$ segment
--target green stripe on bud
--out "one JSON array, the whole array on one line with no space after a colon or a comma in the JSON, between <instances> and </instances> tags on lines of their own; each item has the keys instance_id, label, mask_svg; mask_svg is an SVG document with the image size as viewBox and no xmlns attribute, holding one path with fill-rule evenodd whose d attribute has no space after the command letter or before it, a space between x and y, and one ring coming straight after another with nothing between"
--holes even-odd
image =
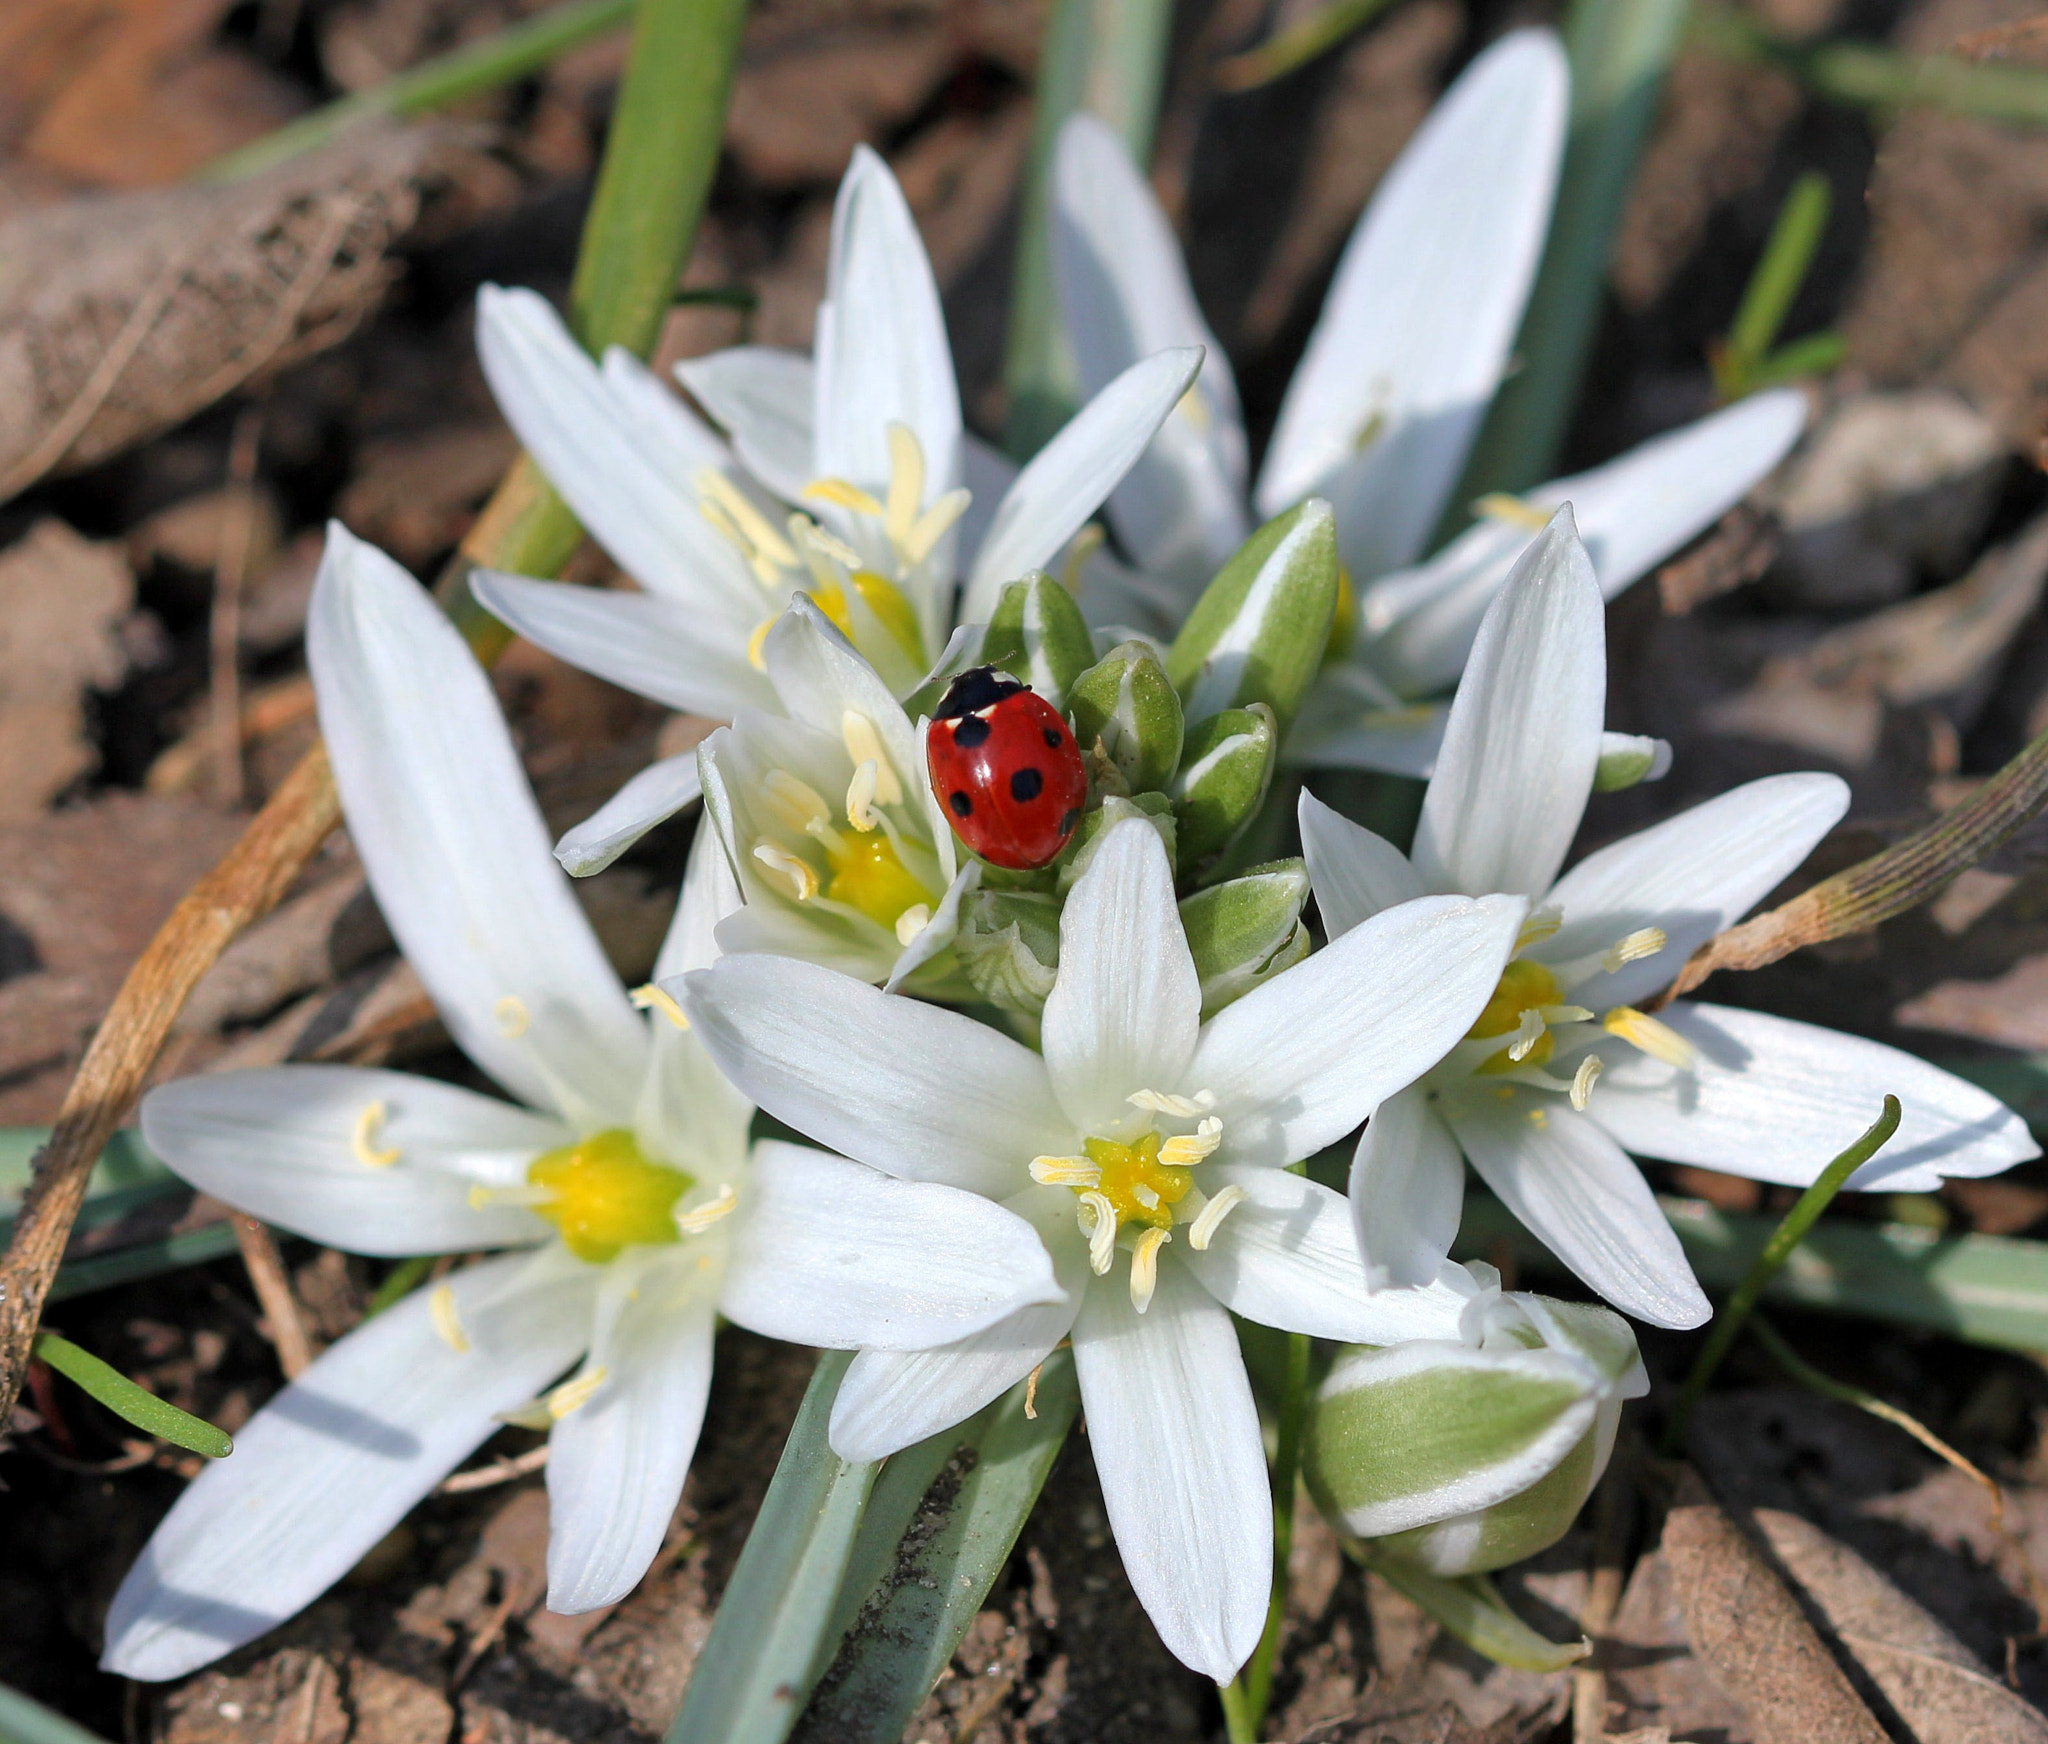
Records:
<instances>
[{"instance_id":1,"label":"green stripe on bud","mask_svg":"<svg viewBox=\"0 0 2048 1744\"><path fill-rule=\"evenodd\" d=\"M1055 981L1059 952L1060 901L1040 893L977 890L962 904L962 925L953 945L965 976L983 998L1000 1009L1038 1015Z\"/></svg>"},{"instance_id":2,"label":"green stripe on bud","mask_svg":"<svg viewBox=\"0 0 2048 1744\"><path fill-rule=\"evenodd\" d=\"M1170 790L1179 833L1180 864L1193 870L1222 851L1254 816L1268 789L1277 758L1279 735L1272 709L1262 702L1226 710L1197 722L1187 735L1179 771Z\"/></svg>"},{"instance_id":3,"label":"green stripe on bud","mask_svg":"<svg viewBox=\"0 0 2048 1744\"><path fill-rule=\"evenodd\" d=\"M1185 725L1180 698L1155 654L1142 642L1127 640L1073 681L1066 698L1076 738L1085 754L1095 754L1118 774L1129 793L1164 789L1181 761Z\"/></svg>"},{"instance_id":4,"label":"green stripe on bud","mask_svg":"<svg viewBox=\"0 0 2048 1744\"><path fill-rule=\"evenodd\" d=\"M1293 859L1266 866L1197 893L1179 903L1180 917L1200 980L1204 1020L1307 955L1311 938L1298 917L1310 887L1303 860Z\"/></svg>"},{"instance_id":5,"label":"green stripe on bud","mask_svg":"<svg viewBox=\"0 0 2048 1744\"><path fill-rule=\"evenodd\" d=\"M1049 574L1037 570L1004 586L982 642L981 662L1001 667L1062 709L1071 685L1095 661L1095 647L1087 625L1072 594Z\"/></svg>"},{"instance_id":6,"label":"green stripe on bud","mask_svg":"<svg viewBox=\"0 0 2048 1744\"><path fill-rule=\"evenodd\" d=\"M1262 526L1224 566L1196 604L1168 653L1166 667L1191 719L1256 703L1270 707L1281 730L1290 725L1318 672L1330 639L1339 592L1339 568L1334 517L1328 502L1313 498Z\"/></svg>"}]
</instances>

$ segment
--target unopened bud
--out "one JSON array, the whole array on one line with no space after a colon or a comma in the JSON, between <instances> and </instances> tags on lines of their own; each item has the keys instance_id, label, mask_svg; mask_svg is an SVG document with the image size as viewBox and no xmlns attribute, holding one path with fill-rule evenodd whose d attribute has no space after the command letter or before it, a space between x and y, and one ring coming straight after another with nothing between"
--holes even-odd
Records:
<instances>
[{"instance_id":1,"label":"unopened bud","mask_svg":"<svg viewBox=\"0 0 2048 1744\"><path fill-rule=\"evenodd\" d=\"M1159 660L1143 642L1131 641L1120 644L1075 680L1066 696L1076 738L1085 753L1098 751L1119 774L1130 792L1164 789L1181 760L1185 726L1180 699Z\"/></svg>"},{"instance_id":2,"label":"unopened bud","mask_svg":"<svg viewBox=\"0 0 2048 1744\"><path fill-rule=\"evenodd\" d=\"M1248 707L1227 709L1195 724L1186 736L1180 768L1172 786L1182 865L1193 869L1218 854L1253 817L1265 796L1277 757L1279 735L1272 710L1261 702Z\"/></svg>"},{"instance_id":3,"label":"unopened bud","mask_svg":"<svg viewBox=\"0 0 2048 1744\"><path fill-rule=\"evenodd\" d=\"M1270 864L1201 891L1179 903L1179 913L1200 980L1204 1020L1307 955L1311 941L1298 916L1311 887L1303 860L1295 859Z\"/></svg>"},{"instance_id":4,"label":"unopened bud","mask_svg":"<svg viewBox=\"0 0 2048 1744\"><path fill-rule=\"evenodd\" d=\"M1670 742L1657 738L1609 732L1602 732L1593 790L1600 792L1618 791L1641 783L1660 779L1670 769L1673 754Z\"/></svg>"},{"instance_id":5,"label":"unopened bud","mask_svg":"<svg viewBox=\"0 0 2048 1744\"><path fill-rule=\"evenodd\" d=\"M1004 586L982 642L981 662L1003 668L1061 709L1075 679L1095 661L1094 644L1074 595L1050 575L1036 571Z\"/></svg>"},{"instance_id":6,"label":"unopened bud","mask_svg":"<svg viewBox=\"0 0 2048 1744\"><path fill-rule=\"evenodd\" d=\"M968 980L987 1001L1001 1009L1035 1015L1041 1011L1055 981L1059 952L1060 901L1052 896L1037 893L980 890L963 903L961 928L954 941L955 953Z\"/></svg>"},{"instance_id":7,"label":"unopened bud","mask_svg":"<svg viewBox=\"0 0 2048 1744\"><path fill-rule=\"evenodd\" d=\"M1164 794L1146 791L1129 797L1107 795L1099 806L1086 813L1057 865L1057 890L1063 898L1088 865L1107 830L1116 823L1132 817L1141 818L1158 831L1165 846L1170 868L1176 864L1179 841L1174 807Z\"/></svg>"}]
</instances>

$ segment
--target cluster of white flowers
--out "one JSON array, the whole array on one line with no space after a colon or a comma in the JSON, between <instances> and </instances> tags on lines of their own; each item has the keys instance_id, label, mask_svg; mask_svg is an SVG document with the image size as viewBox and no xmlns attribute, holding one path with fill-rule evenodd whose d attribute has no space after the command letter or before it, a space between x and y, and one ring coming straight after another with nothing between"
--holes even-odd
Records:
<instances>
[{"instance_id":1,"label":"cluster of white flowers","mask_svg":"<svg viewBox=\"0 0 2048 1744\"><path fill-rule=\"evenodd\" d=\"M1202 325L1163 216L1108 130L1075 121L1058 150L1054 253L1088 405L1021 473L965 434L933 275L890 172L862 151L841 189L815 360L744 346L679 369L702 417L621 352L593 364L530 292L487 291L479 313L485 368L513 427L640 593L480 575L478 596L536 643L655 699L729 721L697 751L647 771L554 852L589 872L700 795L705 805L675 921L648 988L622 988L556 864L484 674L411 576L336 527L316 586L307 649L349 827L382 909L459 1045L512 1101L397 1072L299 1066L173 1083L145 1102L147 1141L192 1182L286 1229L366 1255L506 1253L454 1269L352 1332L271 1402L171 1511L114 1601L105 1663L136 1678L180 1676L316 1598L502 1421L549 1430L550 1606L573 1612L616 1601L643 1575L676 1504L705 1409L716 1317L802 1344L856 1350L830 1419L841 1457L877 1460L966 1419L1071 1340L1093 1455L1124 1566L1169 1648L1218 1681L1245 1662L1268 1614L1273 1524L1258 1417L1231 1317L1363 1347L1333 1373L1310 1479L1357 1531L1404 1534L1439 1572L1523 1552L1550 1518L1502 1511L1571 1458L1566 1518L1604 1463L1620 1401L1645 1385L1628 1327L1608 1311L1503 1294L1487 1268L1452 1265L1465 1161L1597 1296L1651 1325L1695 1327L1710 1309L1630 1153L1806 1182L1896 1093L1902 1132L1855 1184L1914 1189L2037 1154L2018 1118L1957 1078L1871 1042L1724 1006L1644 1007L1691 950L1766 895L1844 812L1847 790L1827 774L1761 780L1562 868L1605 755L1602 602L1704 526L1778 461L1802 421L1797 396L1765 395L1508 504L1418 567L1502 370L1543 238L1566 110L1556 42L1525 30L1479 56L1389 175L1350 244L1255 489L1227 364ZM1133 700L1134 674L1263 516L1318 496L1293 545L1330 537L1362 590L1319 621L1303 672L1337 646L1293 726L1296 758L1433 771L1411 856L1304 795L1299 826L1326 944L1209 998L1175 820L1195 778L1149 805L1097 755L1095 816L1057 879L983 890L1043 910L1043 1011L1005 1031L973 1014L951 950L986 870L926 777L932 678L973 664L1007 582L1049 568L1075 586L1098 656L1125 647L1116 709L1164 708L1181 756L1180 702ZM1307 561L1291 545L1255 577L1182 689L1203 771L1274 732L1275 710L1250 695L1268 576ZM1394 1447L1401 1412L1454 1421L1482 1385L1548 1387L1528 1443L1462 1464L1441 1435ZM1298 1168L1361 1127L1346 1196ZM756 1107L825 1148L749 1138ZM1122 557L1075 541L1104 505Z\"/></svg>"}]
</instances>

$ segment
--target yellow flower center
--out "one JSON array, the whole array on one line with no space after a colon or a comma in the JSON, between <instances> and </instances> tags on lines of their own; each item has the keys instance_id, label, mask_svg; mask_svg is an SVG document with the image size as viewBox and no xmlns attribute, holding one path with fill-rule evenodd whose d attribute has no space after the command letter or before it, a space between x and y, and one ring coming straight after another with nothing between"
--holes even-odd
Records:
<instances>
[{"instance_id":1,"label":"yellow flower center","mask_svg":"<svg viewBox=\"0 0 2048 1744\"><path fill-rule=\"evenodd\" d=\"M1100 1172L1097 1188L1116 1213L1119 1226L1132 1223L1168 1230L1174 1223L1173 1207L1185 1197L1194 1184L1191 1169L1161 1162L1161 1135L1152 1130L1128 1144L1093 1136L1084 1140L1084 1151Z\"/></svg>"},{"instance_id":2,"label":"yellow flower center","mask_svg":"<svg viewBox=\"0 0 2048 1744\"><path fill-rule=\"evenodd\" d=\"M826 846L832 872L824 892L828 898L845 904L892 930L901 916L912 908L930 903L930 893L903 864L886 832L876 831L866 834L840 837Z\"/></svg>"},{"instance_id":3,"label":"yellow flower center","mask_svg":"<svg viewBox=\"0 0 2048 1744\"><path fill-rule=\"evenodd\" d=\"M675 1204L694 1183L690 1174L647 1160L630 1131L613 1128L540 1156L528 1167L527 1183L552 1195L533 1209L559 1228L570 1251L589 1263L606 1264L628 1246L674 1242L680 1234L675 1218Z\"/></svg>"},{"instance_id":4,"label":"yellow flower center","mask_svg":"<svg viewBox=\"0 0 2048 1744\"><path fill-rule=\"evenodd\" d=\"M1560 1005L1561 993L1553 973L1544 965L1526 958L1510 962L1467 1036L1477 1039L1511 1035L1520 1029L1522 1012ZM1488 1057L1476 1070L1495 1074L1545 1064L1554 1054L1555 1042L1547 1029L1517 1061L1506 1048Z\"/></svg>"},{"instance_id":5,"label":"yellow flower center","mask_svg":"<svg viewBox=\"0 0 2048 1744\"><path fill-rule=\"evenodd\" d=\"M921 665L925 658L922 636L915 609L901 589L879 573L864 569L851 572L852 585L865 605L912 661ZM828 583L813 590L811 596L820 611L851 641L858 641L845 593L838 584Z\"/></svg>"}]
</instances>

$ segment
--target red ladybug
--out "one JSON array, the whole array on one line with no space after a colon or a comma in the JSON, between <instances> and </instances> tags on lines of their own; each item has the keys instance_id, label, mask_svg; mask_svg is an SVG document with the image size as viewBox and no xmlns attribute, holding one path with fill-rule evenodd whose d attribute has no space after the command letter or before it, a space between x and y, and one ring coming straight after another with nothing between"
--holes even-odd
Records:
<instances>
[{"instance_id":1,"label":"red ladybug","mask_svg":"<svg viewBox=\"0 0 2048 1744\"><path fill-rule=\"evenodd\" d=\"M1080 820L1088 789L1083 757L1065 721L1046 699L990 665L963 672L948 688L929 730L927 757L929 778L957 833L970 849L994 866L1024 871L1050 863L1067 844Z\"/></svg>"}]
</instances>

